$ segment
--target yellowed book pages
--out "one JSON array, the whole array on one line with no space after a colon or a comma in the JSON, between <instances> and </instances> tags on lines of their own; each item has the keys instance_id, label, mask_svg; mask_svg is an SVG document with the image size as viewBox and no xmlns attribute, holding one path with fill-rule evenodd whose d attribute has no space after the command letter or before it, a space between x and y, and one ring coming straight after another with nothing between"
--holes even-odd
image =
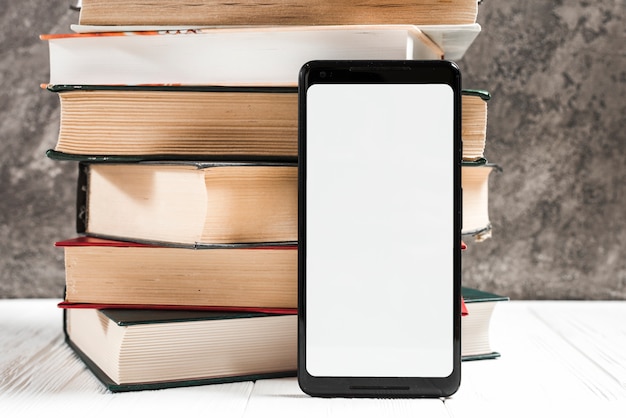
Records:
<instances>
[{"instance_id":1,"label":"yellowed book pages","mask_svg":"<svg viewBox=\"0 0 626 418\"><path fill-rule=\"evenodd\" d=\"M474 161L484 157L487 134L487 105L489 98L488 93L476 94L466 91L462 93L462 129L461 136L463 143L463 159L467 161Z\"/></svg>"},{"instance_id":2,"label":"yellowed book pages","mask_svg":"<svg viewBox=\"0 0 626 418\"><path fill-rule=\"evenodd\" d=\"M297 241L297 167L293 165L176 163L150 164L93 164L89 166L87 183L86 234L122 239L169 243L191 246L219 244L293 242Z\"/></svg>"},{"instance_id":3,"label":"yellowed book pages","mask_svg":"<svg viewBox=\"0 0 626 418\"><path fill-rule=\"evenodd\" d=\"M65 302L73 304L82 303L145 306L182 306L248 308L297 308L297 247L291 246L196 249L119 243L93 245L77 245L60 242L58 246L64 246L66 273L66 289ZM82 238L93 241L95 238Z\"/></svg>"},{"instance_id":4,"label":"yellowed book pages","mask_svg":"<svg viewBox=\"0 0 626 418\"><path fill-rule=\"evenodd\" d=\"M61 123L56 151L72 154L107 155L168 155L287 157L297 157L297 91L285 92L186 91L180 90L157 91L151 90L111 90L79 88L59 93L61 105Z\"/></svg>"},{"instance_id":5,"label":"yellowed book pages","mask_svg":"<svg viewBox=\"0 0 626 418\"><path fill-rule=\"evenodd\" d=\"M104 311L93 309L71 309L67 311L66 329L70 344L80 350L82 357L90 360L99 370L92 368L98 377L108 382L113 390L124 390L123 385L148 384L152 387L185 386L184 382L241 377L259 378L269 374L294 374L297 364L296 334L297 324L297 315L254 315L240 316L229 314L211 318L207 313L190 314L193 318L181 318L184 313L151 311L159 318L151 317L150 312ZM133 316L144 315L145 319L124 321L119 317L125 313ZM167 320L166 316L174 316L173 320Z\"/></svg>"},{"instance_id":6,"label":"yellowed book pages","mask_svg":"<svg viewBox=\"0 0 626 418\"><path fill-rule=\"evenodd\" d=\"M147 1L107 0L83 0L79 19L80 24L91 25L272 25L337 25L360 24L466 24L475 22L478 9L476 0L397 0L392 3L382 1L356 0L339 1L327 0L318 1L298 0L284 0L256 2L229 2L210 0L202 0L193 2L178 0Z\"/></svg>"},{"instance_id":7,"label":"yellowed book pages","mask_svg":"<svg viewBox=\"0 0 626 418\"><path fill-rule=\"evenodd\" d=\"M463 226L462 231L463 235L472 235L476 241L483 241L491 236L491 224L489 216L489 175L498 166L490 165L463 165L462 170L463 204Z\"/></svg>"},{"instance_id":8,"label":"yellowed book pages","mask_svg":"<svg viewBox=\"0 0 626 418\"><path fill-rule=\"evenodd\" d=\"M193 90L166 86L150 88L69 86L59 92L61 107L61 122L56 151L75 155L110 155L143 156L150 155L230 157L296 158L298 118L297 90L293 88L256 89L250 88L240 91L218 91L209 87ZM463 93L462 98L462 124L463 160L474 161L483 157L486 138L487 116L487 101L479 96Z\"/></svg>"}]
</instances>

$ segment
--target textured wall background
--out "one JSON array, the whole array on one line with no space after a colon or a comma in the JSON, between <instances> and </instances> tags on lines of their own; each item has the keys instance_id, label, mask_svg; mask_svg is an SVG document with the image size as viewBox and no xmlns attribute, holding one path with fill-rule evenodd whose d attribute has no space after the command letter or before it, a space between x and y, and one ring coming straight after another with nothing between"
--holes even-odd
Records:
<instances>
[{"instance_id":1,"label":"textured wall background","mask_svg":"<svg viewBox=\"0 0 626 418\"><path fill-rule=\"evenodd\" d=\"M522 2L485 0L478 11L483 31L460 63L465 87L488 89L493 95L489 108L487 158L503 167L505 172L491 176L491 216L494 227L493 238L481 244L472 243L464 256L464 283L518 298L556 298L626 299L626 149L625 120L626 74L624 1L620 0L579 1L567 0L548 2L536 0ZM53 247L53 242L74 235L75 164L49 161L43 153L55 145L58 126L58 98L38 86L48 80L47 44L37 39L40 33L66 33L79 16L68 9L68 0L14 2L2 1L0 20L0 132L2 148L0 155L0 297L62 297L64 278L62 251Z\"/></svg>"},{"instance_id":2,"label":"textured wall background","mask_svg":"<svg viewBox=\"0 0 626 418\"><path fill-rule=\"evenodd\" d=\"M568 0L545 2L536 0L519 2L486 0L480 7L479 18L484 30L461 64L465 87L474 86L490 90L487 157L505 168L503 173L491 176L491 214L494 227L493 239L472 247L464 258L466 283L496 290L517 298L563 298L624 299L626 295L626 117L626 90L625 9L623 0L582 1Z\"/></svg>"}]
</instances>

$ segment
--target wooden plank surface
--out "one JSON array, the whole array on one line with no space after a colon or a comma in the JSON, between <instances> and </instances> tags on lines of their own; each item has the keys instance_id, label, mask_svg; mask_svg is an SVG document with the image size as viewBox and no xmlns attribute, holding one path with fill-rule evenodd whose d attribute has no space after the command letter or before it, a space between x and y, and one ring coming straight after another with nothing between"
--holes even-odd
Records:
<instances>
[{"instance_id":1,"label":"wooden plank surface","mask_svg":"<svg viewBox=\"0 0 626 418\"><path fill-rule=\"evenodd\" d=\"M56 307L57 300L1 300L0 306L0 409L4 417L32 416L99 417L124 416L178 417L184 410L184 416L213 416L226 418L243 416L254 384L249 382L127 393L110 393L100 383L64 343L62 331L62 310Z\"/></svg>"},{"instance_id":2,"label":"wooden plank surface","mask_svg":"<svg viewBox=\"0 0 626 418\"><path fill-rule=\"evenodd\" d=\"M0 300L0 409L6 417L34 415L109 417L115 414L122 416L175 416L184 411L185 417L206 416L255 418L340 416L379 417L389 416L468 417L556 416L590 414L595 416L626 417L626 302L506 302L497 306L492 326L493 348L503 353L501 359L463 363L461 388L450 400L332 399L315 399L303 394L293 378L116 394L108 392L64 343L61 324L62 311L56 307L57 300Z\"/></svg>"},{"instance_id":3,"label":"wooden plank surface","mask_svg":"<svg viewBox=\"0 0 626 418\"><path fill-rule=\"evenodd\" d=\"M275 418L282 418L355 417L362 418L399 417L412 417L447 418L449 415L443 402L438 399L350 399L340 398L330 399L309 397L300 390L296 378L287 378L257 381L251 395L245 417L250 418L270 417Z\"/></svg>"},{"instance_id":4,"label":"wooden plank surface","mask_svg":"<svg viewBox=\"0 0 626 418\"><path fill-rule=\"evenodd\" d=\"M569 302L508 302L497 307L492 323L493 347L502 353L502 357L495 361L464 363L461 389L445 404L453 417L480 417L577 416L585 416L584 413L620 417L626 416L626 388L623 378L626 361L626 320L626 302Z\"/></svg>"}]
</instances>

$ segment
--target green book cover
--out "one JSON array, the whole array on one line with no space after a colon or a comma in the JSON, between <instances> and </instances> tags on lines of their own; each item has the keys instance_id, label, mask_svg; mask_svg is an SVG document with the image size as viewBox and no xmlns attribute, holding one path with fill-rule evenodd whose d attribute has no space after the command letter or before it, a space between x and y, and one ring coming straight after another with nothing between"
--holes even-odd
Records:
<instances>
[{"instance_id":1,"label":"green book cover","mask_svg":"<svg viewBox=\"0 0 626 418\"><path fill-rule=\"evenodd\" d=\"M466 303L492 302L503 301L507 301L510 299L508 297L488 292L474 288L467 287L463 287L461 292L465 302Z\"/></svg>"},{"instance_id":2,"label":"green book cover","mask_svg":"<svg viewBox=\"0 0 626 418\"><path fill-rule=\"evenodd\" d=\"M296 315L289 315L254 312L224 312L202 311L107 309L65 309L64 314L64 329L67 343L98 379L112 392L134 391L224 383L272 378L296 376L295 340L291 345L291 334L295 335ZM118 382L107 373L104 357L131 355L134 363L150 365L158 357L175 362L177 358L186 357L192 366L189 378L155 378L150 380ZM132 328L146 329L146 334L154 344L148 344L149 353L143 354L130 346L124 352L123 345L110 344L101 335L114 335L120 332L129 333ZM291 318L286 322L258 322L240 329L237 324L242 320ZM254 363L256 357L261 357L268 352L278 351L278 355L269 354L272 359L264 372L265 364L261 361ZM92 334L91 330L103 320L109 327L118 328ZM178 323L182 325L198 321L200 329L192 325L188 330L170 325ZM90 320L77 331L77 324L96 313L100 320ZM212 362L205 377L198 377L194 367L205 369ZM88 316L74 322L69 318L77 312ZM106 347L98 351L84 340L96 338L95 346ZM131 341L140 341L141 331L130 334ZM218 322L215 328L202 327L209 322ZM199 353L195 347L199 344L207 349ZM135 367L121 361L120 368ZM295 352L282 358L281 352ZM168 347L175 347L171 354L167 354ZM238 355L243 349L247 354L243 356Z\"/></svg>"},{"instance_id":3,"label":"green book cover","mask_svg":"<svg viewBox=\"0 0 626 418\"><path fill-rule=\"evenodd\" d=\"M475 343L480 342L482 347L490 347L490 326L492 311L475 311L472 316L472 305L487 304L494 304L499 302L508 301L508 297L484 291L476 288L466 287L462 287L461 292L464 301L468 307L469 314L462 319L462 327L471 328L474 332L466 336L473 338L473 341L466 341L461 345L467 348L470 346L475 347ZM475 351L471 354L462 355L462 361L474 361L499 358L502 355L498 352L487 348L485 352L477 352Z\"/></svg>"}]
</instances>

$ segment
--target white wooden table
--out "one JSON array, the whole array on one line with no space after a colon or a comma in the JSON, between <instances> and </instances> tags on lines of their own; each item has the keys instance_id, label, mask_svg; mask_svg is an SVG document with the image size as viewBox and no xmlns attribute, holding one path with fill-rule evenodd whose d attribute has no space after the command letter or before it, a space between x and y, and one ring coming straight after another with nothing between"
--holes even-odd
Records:
<instances>
[{"instance_id":1,"label":"white wooden table","mask_svg":"<svg viewBox=\"0 0 626 418\"><path fill-rule=\"evenodd\" d=\"M505 302L497 307L492 324L493 348L503 353L501 359L463 363L461 388L451 399L319 399L308 397L300 391L295 378L114 394L107 391L63 342L61 312L56 306L57 300L41 299L37 300L0 300L0 417L79 417L178 417L332 417L568 417L626 417L626 302Z\"/></svg>"}]
</instances>

